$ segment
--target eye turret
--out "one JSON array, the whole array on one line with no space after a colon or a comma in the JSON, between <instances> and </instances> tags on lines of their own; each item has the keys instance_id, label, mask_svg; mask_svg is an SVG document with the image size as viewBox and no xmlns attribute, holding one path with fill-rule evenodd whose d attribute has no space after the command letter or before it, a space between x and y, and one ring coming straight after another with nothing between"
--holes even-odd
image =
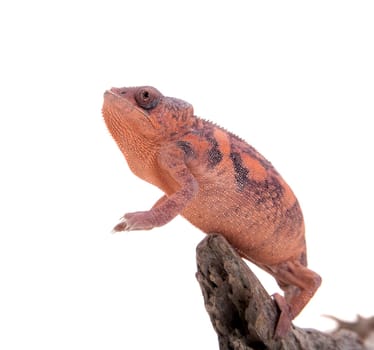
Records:
<instances>
[{"instance_id":1,"label":"eye turret","mask_svg":"<svg viewBox=\"0 0 374 350\"><path fill-rule=\"evenodd\" d=\"M151 87L141 87L136 91L135 95L135 99L138 105L142 108L146 110L149 110L155 108L159 102L161 95L159 91Z\"/></svg>"}]
</instances>

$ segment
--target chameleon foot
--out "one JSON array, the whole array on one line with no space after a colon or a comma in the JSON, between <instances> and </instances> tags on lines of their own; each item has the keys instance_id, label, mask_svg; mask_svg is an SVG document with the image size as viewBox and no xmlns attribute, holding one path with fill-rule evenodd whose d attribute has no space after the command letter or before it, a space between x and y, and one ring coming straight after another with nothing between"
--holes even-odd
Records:
<instances>
[{"instance_id":1,"label":"chameleon foot","mask_svg":"<svg viewBox=\"0 0 374 350\"><path fill-rule=\"evenodd\" d=\"M290 330L292 325L292 318L289 306L286 301L284 297L277 293L276 292L273 296L273 297L277 305L280 310L280 315L276 326L275 333L275 338L282 338L287 335L287 334Z\"/></svg>"},{"instance_id":2,"label":"chameleon foot","mask_svg":"<svg viewBox=\"0 0 374 350\"><path fill-rule=\"evenodd\" d=\"M139 212L129 213L125 214L121 219L120 223L117 224L112 230L114 233L123 231L144 230L150 230L155 226L152 222L153 217L151 212L147 211Z\"/></svg>"}]
</instances>

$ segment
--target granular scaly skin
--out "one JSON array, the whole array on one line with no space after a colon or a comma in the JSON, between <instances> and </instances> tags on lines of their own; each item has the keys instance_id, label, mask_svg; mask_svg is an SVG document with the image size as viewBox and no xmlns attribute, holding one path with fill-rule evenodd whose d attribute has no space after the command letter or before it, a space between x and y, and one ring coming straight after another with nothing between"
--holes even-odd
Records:
<instances>
[{"instance_id":1,"label":"granular scaly skin","mask_svg":"<svg viewBox=\"0 0 374 350\"><path fill-rule=\"evenodd\" d=\"M121 222L115 227L114 231L146 230L164 225L179 214L206 233L218 233L224 236L242 257L256 264L274 276L284 293L284 298L278 294L273 295L281 311L275 334L282 338L291 327L291 320L298 315L314 294L321 282L320 276L306 267L307 263L303 216L298 201L290 188L270 163L252 147L243 140L212 123L194 116L192 106L187 102L174 98L164 96L152 86L126 88L113 88L104 93L103 115L108 128L134 174L161 189L166 194L149 210L125 214Z\"/></svg>"}]
</instances>

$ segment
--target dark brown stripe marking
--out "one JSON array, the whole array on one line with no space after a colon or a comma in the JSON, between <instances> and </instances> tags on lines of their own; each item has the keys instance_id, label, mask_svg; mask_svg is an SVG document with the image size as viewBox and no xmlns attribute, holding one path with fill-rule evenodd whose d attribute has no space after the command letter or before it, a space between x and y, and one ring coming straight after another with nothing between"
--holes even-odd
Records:
<instances>
[{"instance_id":1,"label":"dark brown stripe marking","mask_svg":"<svg viewBox=\"0 0 374 350\"><path fill-rule=\"evenodd\" d=\"M235 152L231 152L230 155L230 159L232 160L235 173L235 178L238 186L241 191L249 182L248 176L249 172L249 170L243 166L243 162L241 157L239 153Z\"/></svg>"},{"instance_id":2,"label":"dark brown stripe marking","mask_svg":"<svg viewBox=\"0 0 374 350\"><path fill-rule=\"evenodd\" d=\"M216 166L222 161L223 157L223 155L219 147L219 145L214 135L214 132L216 128L217 127L208 122L204 121L204 129L203 137L207 140L210 145L211 146L207 152L208 158L208 163L210 168L214 168Z\"/></svg>"},{"instance_id":3,"label":"dark brown stripe marking","mask_svg":"<svg viewBox=\"0 0 374 350\"><path fill-rule=\"evenodd\" d=\"M214 137L207 137L208 142L212 145L208 152L208 158L209 166L213 168L221 162L223 158L222 152L220 151L218 142L217 141Z\"/></svg>"}]
</instances>

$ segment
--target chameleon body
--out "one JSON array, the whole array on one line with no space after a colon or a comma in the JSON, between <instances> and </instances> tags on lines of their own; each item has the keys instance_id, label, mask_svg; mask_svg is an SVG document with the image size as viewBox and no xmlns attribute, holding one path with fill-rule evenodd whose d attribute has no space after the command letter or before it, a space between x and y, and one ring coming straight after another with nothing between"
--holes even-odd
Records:
<instances>
[{"instance_id":1,"label":"chameleon body","mask_svg":"<svg viewBox=\"0 0 374 350\"><path fill-rule=\"evenodd\" d=\"M282 337L290 330L292 320L296 317L316 292L321 282L320 276L306 267L307 263L303 216L298 201L290 188L271 164L251 146L238 137L210 122L194 116L193 107L188 103L179 99L163 96L155 87L112 88L104 93L103 116L108 129L125 157L130 168L134 174L161 189L165 194L149 210L125 214L113 231L147 230L164 225L179 214L204 232L222 234L242 257L254 263L272 275L284 292L284 297L275 293L274 298L281 311L275 332L276 336Z\"/></svg>"}]
</instances>

